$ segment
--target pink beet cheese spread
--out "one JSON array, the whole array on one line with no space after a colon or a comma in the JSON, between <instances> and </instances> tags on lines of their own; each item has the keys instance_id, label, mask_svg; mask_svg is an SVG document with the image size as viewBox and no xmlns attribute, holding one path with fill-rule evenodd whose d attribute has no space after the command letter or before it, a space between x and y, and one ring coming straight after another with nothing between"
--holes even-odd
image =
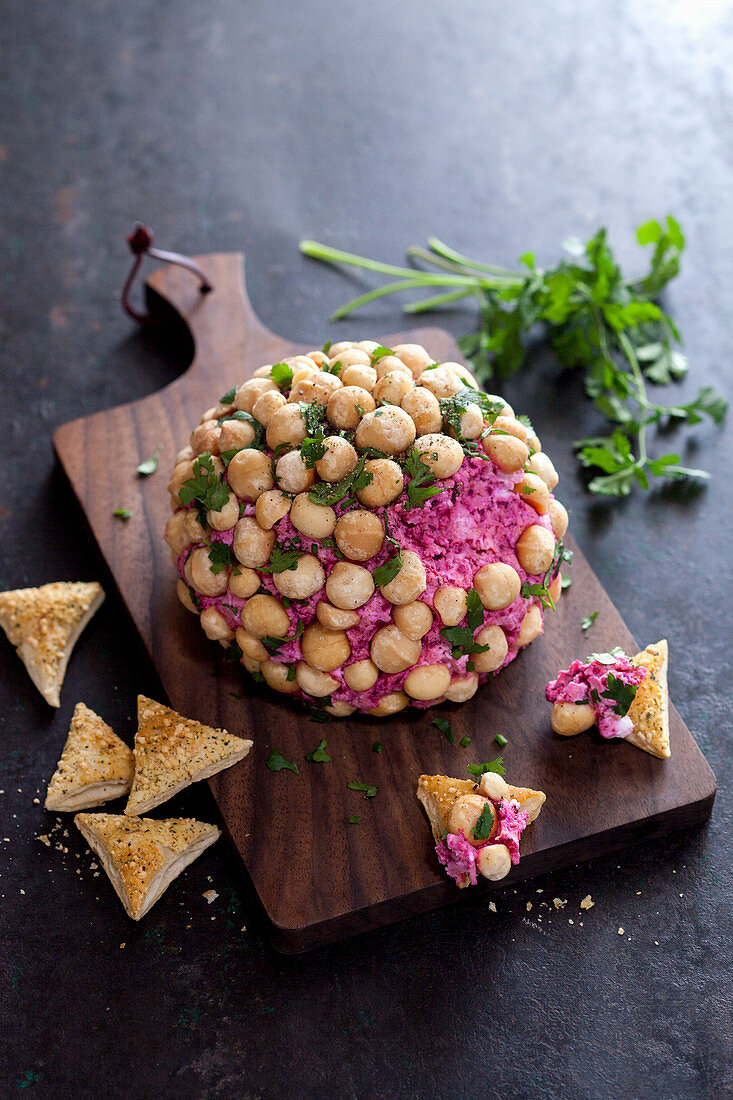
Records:
<instances>
[{"instance_id":1,"label":"pink beet cheese spread","mask_svg":"<svg viewBox=\"0 0 733 1100\"><path fill-rule=\"evenodd\" d=\"M475 885L477 881L476 862L478 850L490 845L503 844L508 848L512 864L518 864L520 859L519 846L520 837L527 824L528 814L520 809L519 802L515 799L501 799L497 802L491 800L497 815L497 828L491 838L475 845L469 843L462 832L457 834L450 833L435 846L436 853L447 874L457 882L461 882L467 874L471 883Z\"/></svg>"},{"instance_id":2,"label":"pink beet cheese spread","mask_svg":"<svg viewBox=\"0 0 733 1100\"><path fill-rule=\"evenodd\" d=\"M586 704L592 706L600 734L605 738L626 738L632 731L633 727L627 712L638 685L646 678L647 672L645 668L633 664L625 655L603 654L601 659L594 655L586 662L577 660L546 686L546 700L551 703L563 703Z\"/></svg>"},{"instance_id":3,"label":"pink beet cheese spread","mask_svg":"<svg viewBox=\"0 0 733 1100\"><path fill-rule=\"evenodd\" d=\"M505 474L491 462L467 457L455 475L441 482L445 489L420 507L407 508L405 498L375 512L387 521L389 532L403 550L416 551L427 569L427 589L419 599L432 607L436 588L443 586L471 587L476 571L489 562L502 561L513 565L522 581L535 582L543 578L529 575L521 566L514 550L518 537L531 523L552 530L548 515L540 515L512 489L522 476ZM371 691L355 692L345 683L342 668L328 673L340 683L330 700L345 702L363 711L376 707L382 697L400 690L412 668L435 663L447 664L453 675L466 675L471 656L452 657L450 644L439 634L443 625L437 612L429 632L423 639L419 662L399 674L381 674ZM369 658L370 643L376 629L392 620L393 606L376 590L367 603L359 608L360 622L346 632L351 648L351 662ZM538 599L519 595L509 607L498 611L485 611L482 626L499 624L507 636L509 647L503 668L517 656L516 642L525 613ZM200 596L201 608L216 607L234 631L240 625L239 616L246 601L228 592L218 597ZM305 628L316 619L316 607L324 593L320 592L306 600L293 603L288 610L293 635L300 620ZM296 637L273 653L271 660L293 665L303 658L300 642ZM295 538L308 545L287 516L277 523L277 536L282 543ZM332 548L318 545L318 558L327 573L339 559ZM369 565L372 570L394 555L394 547L386 541ZM232 544L232 530L211 533L211 540ZM279 596L271 576L262 576L262 589ZM183 579L186 559L194 547L188 547L178 560L178 573ZM254 503L242 506L241 515L255 515ZM413 706L426 707L432 704L414 701ZM478 674L481 682L488 680L487 674ZM311 704L314 699L296 692ZM344 506L335 505L339 515Z\"/></svg>"}]
</instances>

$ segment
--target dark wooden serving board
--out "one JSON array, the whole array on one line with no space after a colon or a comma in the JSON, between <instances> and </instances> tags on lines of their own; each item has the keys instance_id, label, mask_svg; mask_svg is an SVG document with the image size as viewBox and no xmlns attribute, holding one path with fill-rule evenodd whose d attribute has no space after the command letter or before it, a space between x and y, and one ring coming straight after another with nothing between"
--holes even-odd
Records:
<instances>
[{"instance_id":1,"label":"dark wooden serving board","mask_svg":"<svg viewBox=\"0 0 733 1100\"><path fill-rule=\"evenodd\" d=\"M293 953L456 901L465 901L520 880L703 821L710 815L715 793L715 778L675 708L671 708L672 758L662 762L624 742L605 743L591 733L564 740L551 733L543 686L562 667L592 647L579 626L583 615L598 608L591 645L596 651L617 644L633 654L639 647L576 546L572 584L546 622L546 632L467 704L426 712L408 711L390 720L354 718L317 725L297 706L250 684L203 635L197 620L180 606L175 593L176 576L162 532L170 511L166 486L174 458L205 409L261 365L307 349L270 333L254 314L245 292L243 256L217 253L198 258L215 289L203 297L190 273L172 267L155 272L146 285L151 308L171 306L191 331L196 352L188 372L161 391L142 400L66 424L56 432L55 447L175 710L256 741L249 758L209 781L227 827L271 925L274 946ZM414 793L420 772L466 776L466 764L495 757L494 734L503 733L510 743L503 751L509 782L543 788L548 800L538 820L523 836L521 862L504 882L459 892L437 866L427 821ZM425 328L408 334L440 360L459 358L449 334ZM268 772L265 761L274 746L300 765L301 775ZM469 734L471 747L452 746L431 724L436 713L450 716L456 741ZM136 466L163 444L158 474L144 480L135 477ZM303 758L325 735L334 761L328 765L307 764ZM368 800L345 785L356 778L378 786L378 797ZM123 504L133 516L123 523L111 513ZM376 738L385 745L382 755L371 752ZM376 335L387 345L406 337ZM360 815L360 824L347 824L349 815Z\"/></svg>"}]
</instances>

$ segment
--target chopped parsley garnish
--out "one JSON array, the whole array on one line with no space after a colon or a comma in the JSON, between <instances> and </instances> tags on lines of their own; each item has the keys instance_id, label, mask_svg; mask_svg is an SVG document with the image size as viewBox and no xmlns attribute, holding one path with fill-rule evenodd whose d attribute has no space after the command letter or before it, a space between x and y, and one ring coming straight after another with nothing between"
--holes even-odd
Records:
<instances>
[{"instance_id":1,"label":"chopped parsley garnish","mask_svg":"<svg viewBox=\"0 0 733 1100\"><path fill-rule=\"evenodd\" d=\"M478 840L485 840L489 838L494 827L496 816L494 808L491 802L487 801L477 821L472 830L474 838Z\"/></svg>"},{"instance_id":2,"label":"chopped parsley garnish","mask_svg":"<svg viewBox=\"0 0 733 1100\"><path fill-rule=\"evenodd\" d=\"M328 354L333 343L333 340L329 340L324 343L322 350L323 354L328 355Z\"/></svg>"},{"instance_id":3,"label":"chopped parsley garnish","mask_svg":"<svg viewBox=\"0 0 733 1100\"><path fill-rule=\"evenodd\" d=\"M507 745L508 741L506 737L500 733L496 733L494 737L494 741L499 747L503 747Z\"/></svg>"},{"instance_id":4,"label":"chopped parsley garnish","mask_svg":"<svg viewBox=\"0 0 733 1100\"><path fill-rule=\"evenodd\" d=\"M327 747L327 741L323 738L315 750L305 754L305 759L310 762L324 763L331 762L331 758L326 751Z\"/></svg>"},{"instance_id":5,"label":"chopped parsley garnish","mask_svg":"<svg viewBox=\"0 0 733 1100\"><path fill-rule=\"evenodd\" d=\"M467 387L449 397L440 399L440 409L444 423L453 429L457 438L461 439L461 429L462 417L467 408L472 404L477 404L490 424L500 415L504 407L503 403L491 401L488 395L472 388Z\"/></svg>"},{"instance_id":6,"label":"chopped parsley garnish","mask_svg":"<svg viewBox=\"0 0 733 1100\"><path fill-rule=\"evenodd\" d=\"M562 574L561 587L562 590L568 590L572 584L572 577Z\"/></svg>"},{"instance_id":7,"label":"chopped parsley garnish","mask_svg":"<svg viewBox=\"0 0 733 1100\"><path fill-rule=\"evenodd\" d=\"M145 460L138 465L137 472L140 476L146 477L152 475L157 469L159 457L162 452L163 445L159 444L152 457Z\"/></svg>"},{"instance_id":8,"label":"chopped parsley garnish","mask_svg":"<svg viewBox=\"0 0 733 1100\"><path fill-rule=\"evenodd\" d=\"M225 651L225 660L228 662L238 663L242 661L243 653L236 639L231 641L231 642Z\"/></svg>"},{"instance_id":9,"label":"chopped parsley garnish","mask_svg":"<svg viewBox=\"0 0 733 1100\"><path fill-rule=\"evenodd\" d=\"M544 583L532 583L525 581L521 587L521 596L525 598L536 596L539 598L542 607L555 610L555 605L550 594L548 589Z\"/></svg>"},{"instance_id":10,"label":"chopped parsley garnish","mask_svg":"<svg viewBox=\"0 0 733 1100\"><path fill-rule=\"evenodd\" d=\"M123 507L120 507L113 511L113 516L126 520L132 517L132 513L130 510Z\"/></svg>"},{"instance_id":11,"label":"chopped parsley garnish","mask_svg":"<svg viewBox=\"0 0 733 1100\"><path fill-rule=\"evenodd\" d=\"M223 405L230 405L233 403L237 390L236 385L226 392L220 399L219 403Z\"/></svg>"},{"instance_id":12,"label":"chopped parsley garnish","mask_svg":"<svg viewBox=\"0 0 733 1100\"><path fill-rule=\"evenodd\" d=\"M371 354L372 363L386 356L389 356L394 354L393 350L383 346L378 346Z\"/></svg>"},{"instance_id":13,"label":"chopped parsley garnish","mask_svg":"<svg viewBox=\"0 0 733 1100\"><path fill-rule=\"evenodd\" d=\"M470 774L477 778L488 772L493 772L502 776L505 774L502 757L498 756L494 761L488 762L478 765L468 765L468 770Z\"/></svg>"},{"instance_id":14,"label":"chopped parsley garnish","mask_svg":"<svg viewBox=\"0 0 733 1100\"><path fill-rule=\"evenodd\" d=\"M611 707L614 713L620 716L626 715L637 693L638 685L626 683L610 672L607 679L607 690L601 693L602 698L614 701L615 705Z\"/></svg>"},{"instance_id":15,"label":"chopped parsley garnish","mask_svg":"<svg viewBox=\"0 0 733 1100\"><path fill-rule=\"evenodd\" d=\"M299 619L297 623L296 629L294 634L290 636L282 638L270 636L265 636L261 638L262 644L271 652L276 652L281 648L288 643L298 639L302 636L304 629L304 625L303 620Z\"/></svg>"},{"instance_id":16,"label":"chopped parsley garnish","mask_svg":"<svg viewBox=\"0 0 733 1100\"><path fill-rule=\"evenodd\" d=\"M401 550L398 542L387 533L385 536L386 540L392 543L397 549L395 555L387 560L383 565L375 569L373 573L373 579L376 587L383 587L392 581L397 575L401 569L403 562Z\"/></svg>"},{"instance_id":17,"label":"chopped parsley garnish","mask_svg":"<svg viewBox=\"0 0 733 1100\"><path fill-rule=\"evenodd\" d=\"M349 781L347 784L348 789L355 791L361 791L365 792L365 798L372 798L376 796L378 789L377 787L358 781Z\"/></svg>"},{"instance_id":18,"label":"chopped parsley garnish","mask_svg":"<svg viewBox=\"0 0 733 1100\"><path fill-rule=\"evenodd\" d=\"M321 370L327 373L337 376L339 375L342 369L342 362L338 360L332 364L322 364Z\"/></svg>"},{"instance_id":19,"label":"chopped parsley garnish","mask_svg":"<svg viewBox=\"0 0 733 1100\"><path fill-rule=\"evenodd\" d=\"M300 451L301 456L307 469L313 469L317 461L321 459L326 453L325 436L323 431L320 427L313 437L306 437L301 444Z\"/></svg>"},{"instance_id":20,"label":"chopped parsley garnish","mask_svg":"<svg viewBox=\"0 0 733 1100\"><path fill-rule=\"evenodd\" d=\"M588 661L596 661L605 665L610 665L615 664L620 658L626 658L626 653L621 647L615 646L609 652L595 653L590 654Z\"/></svg>"},{"instance_id":21,"label":"chopped parsley garnish","mask_svg":"<svg viewBox=\"0 0 733 1100\"><path fill-rule=\"evenodd\" d=\"M362 455L359 461L352 471L339 481L334 483L320 482L309 493L309 499L316 503L330 505L336 504L357 491L369 485L373 479L373 474L364 468L367 456Z\"/></svg>"},{"instance_id":22,"label":"chopped parsley garnish","mask_svg":"<svg viewBox=\"0 0 733 1100\"><path fill-rule=\"evenodd\" d=\"M467 618L467 625L442 628L440 634L452 645L452 655L455 659L466 654L476 654L486 652L490 647L486 645L480 645L474 641L474 632L484 623L484 609L479 596L475 589L471 588L466 592Z\"/></svg>"},{"instance_id":23,"label":"chopped parsley garnish","mask_svg":"<svg viewBox=\"0 0 733 1100\"><path fill-rule=\"evenodd\" d=\"M581 622L581 629L585 632L592 626L596 619L599 613L598 611L594 611L588 616L583 618Z\"/></svg>"},{"instance_id":24,"label":"chopped parsley garnish","mask_svg":"<svg viewBox=\"0 0 733 1100\"><path fill-rule=\"evenodd\" d=\"M208 452L204 452L193 461L193 477L184 482L179 491L180 502L185 506L196 503L199 521L202 527L206 527L206 511L220 511L229 500L229 486L221 482L214 469L212 458Z\"/></svg>"},{"instance_id":25,"label":"chopped parsley garnish","mask_svg":"<svg viewBox=\"0 0 733 1100\"><path fill-rule=\"evenodd\" d=\"M322 420L325 418L326 412L325 408L319 406L317 402L299 402L299 406L303 420L305 421L307 432L309 436L314 436L316 433Z\"/></svg>"},{"instance_id":26,"label":"chopped parsley garnish","mask_svg":"<svg viewBox=\"0 0 733 1100\"><path fill-rule=\"evenodd\" d=\"M423 462L417 449L414 445L407 452L405 462L405 468L410 477L407 488L409 504L405 507L422 507L427 500L444 491L445 485L436 485L434 475L429 466Z\"/></svg>"},{"instance_id":27,"label":"chopped parsley garnish","mask_svg":"<svg viewBox=\"0 0 733 1100\"><path fill-rule=\"evenodd\" d=\"M459 745L464 748L468 747L471 743L471 737L465 736L460 740Z\"/></svg>"},{"instance_id":28,"label":"chopped parsley garnish","mask_svg":"<svg viewBox=\"0 0 733 1100\"><path fill-rule=\"evenodd\" d=\"M359 824L361 821L361 817L358 815L350 815L348 818L348 824Z\"/></svg>"},{"instance_id":29,"label":"chopped parsley garnish","mask_svg":"<svg viewBox=\"0 0 733 1100\"><path fill-rule=\"evenodd\" d=\"M296 678L296 665L289 665L287 674L285 679L289 682L293 682Z\"/></svg>"},{"instance_id":30,"label":"chopped parsley garnish","mask_svg":"<svg viewBox=\"0 0 733 1100\"><path fill-rule=\"evenodd\" d=\"M256 449L263 450L263 439L265 431L265 426L247 411L243 410L235 410L234 412L226 414L218 420L220 425L229 420L234 420L247 423L253 428L254 434L254 438L252 442L247 445L249 449Z\"/></svg>"},{"instance_id":31,"label":"chopped parsley garnish","mask_svg":"<svg viewBox=\"0 0 733 1100\"><path fill-rule=\"evenodd\" d=\"M382 753L383 749L383 744L378 741L374 741L372 747L372 752L378 754Z\"/></svg>"},{"instance_id":32,"label":"chopped parsley garnish","mask_svg":"<svg viewBox=\"0 0 733 1100\"><path fill-rule=\"evenodd\" d=\"M211 563L211 573L216 575L222 571L225 567L229 567L234 564L234 560L231 547L226 543L222 541L216 541L211 544L208 557Z\"/></svg>"},{"instance_id":33,"label":"chopped parsley garnish","mask_svg":"<svg viewBox=\"0 0 733 1100\"><path fill-rule=\"evenodd\" d=\"M281 390L286 389L290 389L292 385L293 375L292 367L283 362L272 365L270 372L270 378Z\"/></svg>"},{"instance_id":34,"label":"chopped parsley garnish","mask_svg":"<svg viewBox=\"0 0 733 1100\"><path fill-rule=\"evenodd\" d=\"M269 770L276 772L283 770L290 770L300 777L300 772L296 763L288 761L285 759L279 749L274 749L269 755L266 763Z\"/></svg>"},{"instance_id":35,"label":"chopped parsley garnish","mask_svg":"<svg viewBox=\"0 0 733 1100\"><path fill-rule=\"evenodd\" d=\"M438 718L433 719L432 724L441 732L442 732L450 744L455 744L455 740L450 721L447 719L438 717Z\"/></svg>"},{"instance_id":36,"label":"chopped parsley garnish","mask_svg":"<svg viewBox=\"0 0 733 1100\"><path fill-rule=\"evenodd\" d=\"M295 571L298 565L298 561L302 553L301 546L297 539L289 543L274 543L268 565L260 567L262 572L273 573L280 573L288 570Z\"/></svg>"}]
</instances>

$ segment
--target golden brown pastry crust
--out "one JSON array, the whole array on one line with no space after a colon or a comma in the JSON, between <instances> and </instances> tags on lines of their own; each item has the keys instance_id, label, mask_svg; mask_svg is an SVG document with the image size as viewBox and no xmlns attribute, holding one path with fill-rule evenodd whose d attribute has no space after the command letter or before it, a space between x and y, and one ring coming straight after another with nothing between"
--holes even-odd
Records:
<instances>
[{"instance_id":1,"label":"golden brown pastry crust","mask_svg":"<svg viewBox=\"0 0 733 1100\"><path fill-rule=\"evenodd\" d=\"M99 858L128 915L138 921L154 904L173 880L208 847L217 840L221 832L215 826L188 819L155 820L102 813L90 814L76 814L75 823L89 845Z\"/></svg>"},{"instance_id":2,"label":"golden brown pastry crust","mask_svg":"<svg viewBox=\"0 0 733 1100\"><path fill-rule=\"evenodd\" d=\"M29 588L0 593L0 624L24 664L35 685L49 704L57 708L60 704L59 696L69 658L79 635L104 599L104 593L98 582L53 582L37 588Z\"/></svg>"},{"instance_id":3,"label":"golden brown pastry crust","mask_svg":"<svg viewBox=\"0 0 733 1100\"><path fill-rule=\"evenodd\" d=\"M435 776L421 775L419 779L416 794L428 816L436 844L448 830L447 825L450 809L459 797L477 790L478 785L471 780L461 780L439 775ZM507 784L508 797L517 799L522 807L528 804L528 824L532 823L538 815L546 799L544 792L522 787L517 787Z\"/></svg>"},{"instance_id":4,"label":"golden brown pastry crust","mask_svg":"<svg viewBox=\"0 0 733 1100\"><path fill-rule=\"evenodd\" d=\"M132 783L134 760L132 751L99 716L80 701L75 708L65 746L49 784L45 804L46 809L53 811L77 811L96 806L127 793Z\"/></svg>"},{"instance_id":5,"label":"golden brown pastry crust","mask_svg":"<svg viewBox=\"0 0 733 1100\"><path fill-rule=\"evenodd\" d=\"M645 667L648 674L639 686L628 713L633 725L633 732L625 739L630 743L659 758L668 758L671 754L669 734L669 704L667 679L668 657L668 645L665 638L656 643L651 644L632 658L633 663Z\"/></svg>"},{"instance_id":6,"label":"golden brown pastry crust","mask_svg":"<svg viewBox=\"0 0 733 1100\"><path fill-rule=\"evenodd\" d=\"M144 813L172 797L190 784L199 781L235 764L249 753L253 743L230 734L225 730L212 728L182 716L170 708L140 694L138 698L138 728L134 746L135 768L132 786L125 813L131 815Z\"/></svg>"}]
</instances>

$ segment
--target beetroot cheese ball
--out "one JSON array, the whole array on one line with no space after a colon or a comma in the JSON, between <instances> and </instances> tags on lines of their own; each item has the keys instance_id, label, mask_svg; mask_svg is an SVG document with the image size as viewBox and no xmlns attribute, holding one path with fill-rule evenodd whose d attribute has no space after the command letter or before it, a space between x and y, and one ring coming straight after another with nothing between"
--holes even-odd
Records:
<instances>
[{"instance_id":1,"label":"beetroot cheese ball","mask_svg":"<svg viewBox=\"0 0 733 1100\"><path fill-rule=\"evenodd\" d=\"M256 679L340 717L358 711L381 716L445 701L464 702L543 631L544 610L559 599L567 512L553 494L559 477L533 431L501 398L480 392L471 372L460 363L435 363L425 348L411 343L387 349L372 341L344 342L263 367L204 414L178 457L169 485L173 513L164 532L179 574L178 595L185 608L199 615L206 636L221 643Z\"/></svg>"}]
</instances>

